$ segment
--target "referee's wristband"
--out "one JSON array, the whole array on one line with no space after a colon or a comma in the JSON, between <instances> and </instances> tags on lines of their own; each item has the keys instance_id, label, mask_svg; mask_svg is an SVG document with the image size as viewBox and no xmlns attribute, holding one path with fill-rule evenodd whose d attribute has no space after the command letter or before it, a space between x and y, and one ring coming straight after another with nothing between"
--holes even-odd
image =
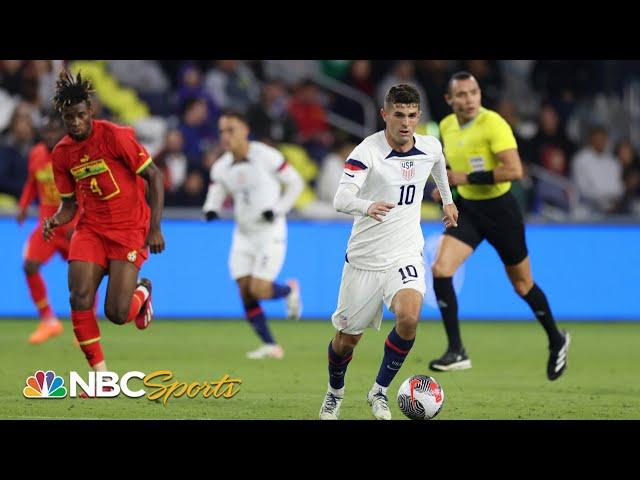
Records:
<instances>
[{"instance_id":1,"label":"referee's wristband","mask_svg":"<svg viewBox=\"0 0 640 480\"><path fill-rule=\"evenodd\" d=\"M481 171L473 172L467 175L467 177L469 184L495 184L494 173L492 169L488 171Z\"/></svg>"}]
</instances>

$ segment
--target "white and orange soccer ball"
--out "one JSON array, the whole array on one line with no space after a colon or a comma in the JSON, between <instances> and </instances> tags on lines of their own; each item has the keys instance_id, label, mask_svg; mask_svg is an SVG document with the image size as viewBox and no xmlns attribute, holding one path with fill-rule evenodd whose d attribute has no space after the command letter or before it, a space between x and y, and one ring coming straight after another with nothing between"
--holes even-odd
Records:
<instances>
[{"instance_id":1,"label":"white and orange soccer ball","mask_svg":"<svg viewBox=\"0 0 640 480\"><path fill-rule=\"evenodd\" d=\"M434 418L441 410L444 402L444 391L437 381L432 377L424 375L414 375L403 382L398 391L397 398L399 407L405 416L411 419L418 420L426 420Z\"/></svg>"}]
</instances>

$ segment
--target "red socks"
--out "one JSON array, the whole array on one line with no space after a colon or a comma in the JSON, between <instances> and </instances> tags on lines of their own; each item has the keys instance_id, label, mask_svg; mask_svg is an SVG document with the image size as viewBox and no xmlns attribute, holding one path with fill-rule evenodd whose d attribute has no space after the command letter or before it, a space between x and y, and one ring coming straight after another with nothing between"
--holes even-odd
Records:
<instances>
[{"instance_id":1,"label":"red socks","mask_svg":"<svg viewBox=\"0 0 640 480\"><path fill-rule=\"evenodd\" d=\"M55 316L49 304L46 287L43 279L40 273L37 272L31 275L27 275L26 277L32 300L38 309L41 320L42 319Z\"/></svg>"},{"instance_id":2,"label":"red socks","mask_svg":"<svg viewBox=\"0 0 640 480\"><path fill-rule=\"evenodd\" d=\"M84 353L90 366L94 366L104 360L104 355L100 343L100 331L93 309L80 311L71 310L71 318L75 335L79 343L80 347Z\"/></svg>"},{"instance_id":3,"label":"red socks","mask_svg":"<svg viewBox=\"0 0 640 480\"><path fill-rule=\"evenodd\" d=\"M148 291L143 287L138 286L133 294L129 312L127 319L127 323L133 320L138 314L143 304L148 297Z\"/></svg>"}]
</instances>

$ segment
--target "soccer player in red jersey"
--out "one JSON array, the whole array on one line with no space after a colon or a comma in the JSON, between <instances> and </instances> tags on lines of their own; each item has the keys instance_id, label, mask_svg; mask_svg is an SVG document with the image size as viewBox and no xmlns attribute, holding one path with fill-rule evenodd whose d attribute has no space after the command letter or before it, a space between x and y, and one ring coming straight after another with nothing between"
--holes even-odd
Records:
<instances>
[{"instance_id":1,"label":"soccer player in red jersey","mask_svg":"<svg viewBox=\"0 0 640 480\"><path fill-rule=\"evenodd\" d=\"M51 241L46 243L42 236L40 224L36 227L25 244L23 268L32 299L38 310L40 318L39 327L29 336L29 344L41 344L51 337L62 333L63 327L49 304L45 282L39 271L41 266L49 261L57 251L66 260L68 256L70 239L77 218L77 214L72 221L55 231ZM29 205L37 198L39 203L39 213L40 221L56 212L60 204L60 196L55 185L52 168L51 153L55 145L65 134L61 119L52 114L47 120L41 131L43 141L35 145L30 152L28 162L28 176L21 195L17 217L18 224L22 224L26 218Z\"/></svg>"},{"instance_id":2,"label":"soccer player in red jersey","mask_svg":"<svg viewBox=\"0 0 640 480\"><path fill-rule=\"evenodd\" d=\"M91 367L96 371L107 371L100 340L100 333L93 308L95 293L105 274L109 276L105 305L105 312L110 321L121 325L135 320L137 328L146 329L152 317L151 282L147 279L138 279L138 272L149 253L159 253L166 247L160 226L164 197L162 173L154 164L146 149L136 141L133 128L120 126L107 121L94 120L90 97L91 84L78 73L75 78L67 71L62 71L56 85L56 92L53 100L56 109L61 115L67 134L56 146L52 155L54 178L63 202L57 212L43 221L43 235L48 241L53 238L54 229L71 221L80 205L80 216L70 244L68 273L72 323L76 337ZM147 205L144 179L148 181L149 201Z\"/></svg>"}]
</instances>

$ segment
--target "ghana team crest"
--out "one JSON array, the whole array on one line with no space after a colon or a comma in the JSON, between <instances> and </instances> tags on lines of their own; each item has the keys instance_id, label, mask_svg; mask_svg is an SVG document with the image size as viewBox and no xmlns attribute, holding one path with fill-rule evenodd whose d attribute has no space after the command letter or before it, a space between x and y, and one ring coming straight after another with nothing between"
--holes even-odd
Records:
<instances>
[{"instance_id":1,"label":"ghana team crest","mask_svg":"<svg viewBox=\"0 0 640 480\"><path fill-rule=\"evenodd\" d=\"M407 180L411 180L414 177L415 173L415 168L414 161L404 161L401 165L401 170L403 179Z\"/></svg>"},{"instance_id":2,"label":"ghana team crest","mask_svg":"<svg viewBox=\"0 0 640 480\"><path fill-rule=\"evenodd\" d=\"M133 251L128 252L127 256L127 260L132 263L133 263L136 261L137 257L137 253L135 250L131 250Z\"/></svg>"}]
</instances>

